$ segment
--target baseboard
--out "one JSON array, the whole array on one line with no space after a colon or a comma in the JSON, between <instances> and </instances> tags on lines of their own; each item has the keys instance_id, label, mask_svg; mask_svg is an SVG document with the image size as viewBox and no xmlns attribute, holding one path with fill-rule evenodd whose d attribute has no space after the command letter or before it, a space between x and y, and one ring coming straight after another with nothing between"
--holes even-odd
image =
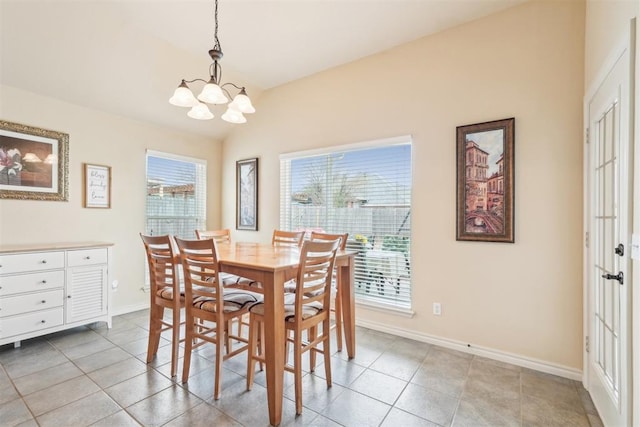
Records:
<instances>
[{"instance_id":1,"label":"baseboard","mask_svg":"<svg viewBox=\"0 0 640 427\"><path fill-rule=\"evenodd\" d=\"M466 343L454 340L389 326L385 324L360 319L356 321L357 325L374 330L391 334L463 352L480 356L499 361L559 376L577 381L582 381L582 371L577 369L555 364L540 360L497 350L478 346L472 346Z\"/></svg>"},{"instance_id":2,"label":"baseboard","mask_svg":"<svg viewBox=\"0 0 640 427\"><path fill-rule=\"evenodd\" d=\"M124 314L149 308L149 304L150 303L146 302L144 303L134 304L121 307L114 308L112 312L112 316L116 316Z\"/></svg>"}]
</instances>

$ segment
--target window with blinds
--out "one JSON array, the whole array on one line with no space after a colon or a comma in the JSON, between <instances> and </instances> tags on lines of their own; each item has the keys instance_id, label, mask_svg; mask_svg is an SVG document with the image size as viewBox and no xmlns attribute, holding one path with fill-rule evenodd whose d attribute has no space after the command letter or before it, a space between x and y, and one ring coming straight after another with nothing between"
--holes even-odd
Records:
<instances>
[{"instance_id":1,"label":"window with blinds","mask_svg":"<svg viewBox=\"0 0 640 427\"><path fill-rule=\"evenodd\" d=\"M329 233L349 233L348 248L357 251L355 262L355 293L359 301L406 309L411 309L411 136L405 136L383 140L332 148L328 150L318 150L285 154L280 156L281 185L280 194L280 228L287 230L319 231Z\"/></svg>"},{"instance_id":2,"label":"window with blinds","mask_svg":"<svg viewBox=\"0 0 640 427\"><path fill-rule=\"evenodd\" d=\"M146 200L146 233L150 235L173 235L187 239L195 239L195 229L204 229L206 225L206 161L177 155L147 150L146 162L147 191Z\"/></svg>"}]
</instances>

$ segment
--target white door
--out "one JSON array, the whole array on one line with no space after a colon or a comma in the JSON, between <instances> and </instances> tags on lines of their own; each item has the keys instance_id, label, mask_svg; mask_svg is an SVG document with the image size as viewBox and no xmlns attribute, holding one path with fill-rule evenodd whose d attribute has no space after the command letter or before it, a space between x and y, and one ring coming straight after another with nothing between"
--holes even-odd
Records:
<instances>
[{"instance_id":1,"label":"white door","mask_svg":"<svg viewBox=\"0 0 640 427\"><path fill-rule=\"evenodd\" d=\"M605 426L628 426L631 421L631 384L630 380L631 342L630 282L627 267L630 249L629 226L630 216L629 145L630 90L629 79L631 71L629 48L619 56L598 88L588 102L588 125L587 196L587 208L589 240L586 269L588 288L588 347L587 386Z\"/></svg>"}]
</instances>

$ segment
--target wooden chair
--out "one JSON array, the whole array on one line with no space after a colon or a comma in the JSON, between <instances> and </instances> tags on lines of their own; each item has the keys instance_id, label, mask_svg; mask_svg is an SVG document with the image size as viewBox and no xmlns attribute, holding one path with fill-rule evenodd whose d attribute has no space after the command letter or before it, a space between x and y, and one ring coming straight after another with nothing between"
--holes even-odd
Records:
<instances>
[{"instance_id":1,"label":"wooden chair","mask_svg":"<svg viewBox=\"0 0 640 427\"><path fill-rule=\"evenodd\" d=\"M330 311L332 274L339 241L305 241L302 247L296 284L296 294L285 294L285 314L283 319L288 341L294 345L293 366L288 365L285 359L285 370L294 373L295 387L296 413L301 415L302 409L302 353L309 351L311 356L320 353L324 355L325 376L328 388L332 385L330 358ZM261 333L264 316L264 303L251 305L250 311L250 325L247 376L247 390L252 389L256 361L266 362L260 350L257 355L258 337ZM315 370L315 357L311 357L311 372ZM307 341L301 340L305 330L307 334ZM321 324L320 336L318 329ZM265 342L261 337L260 342ZM322 349L318 348L322 343Z\"/></svg>"},{"instance_id":2,"label":"wooden chair","mask_svg":"<svg viewBox=\"0 0 640 427\"><path fill-rule=\"evenodd\" d=\"M231 236L230 229L222 229L220 230L195 230L196 235L198 239L202 240L207 239L212 239L216 241L216 243L231 243Z\"/></svg>"},{"instance_id":3,"label":"wooden chair","mask_svg":"<svg viewBox=\"0 0 640 427\"><path fill-rule=\"evenodd\" d=\"M175 377L177 369L178 353L180 340L181 310L184 306L184 294L181 294L177 272L176 256L170 236L148 236L140 234L144 245L148 263L150 283L150 317L148 345L146 362L150 363L158 350L161 333L168 330L172 329L171 350L171 376ZM170 309L172 316L171 322L164 320L164 309Z\"/></svg>"},{"instance_id":4,"label":"wooden chair","mask_svg":"<svg viewBox=\"0 0 640 427\"><path fill-rule=\"evenodd\" d=\"M305 231L298 232L294 232L278 230L274 230L272 238L272 246L296 246L301 247L304 239Z\"/></svg>"},{"instance_id":5,"label":"wooden chair","mask_svg":"<svg viewBox=\"0 0 640 427\"><path fill-rule=\"evenodd\" d=\"M182 383L187 382L189 375L191 356L192 350L208 342L216 345L214 396L215 401L220 397L221 372L222 362L246 350L248 340L237 335L233 335L227 327L232 320L238 319L248 312L248 306L262 300L261 295L237 289L224 289L219 279L218 263L215 243L212 239L202 240L184 240L175 238L180 251L180 255L184 272L185 290L185 298L189 303L185 304L186 315L184 364L182 376ZM230 339L244 344L230 351ZM226 344L227 351L224 355L221 348Z\"/></svg>"},{"instance_id":6,"label":"wooden chair","mask_svg":"<svg viewBox=\"0 0 640 427\"><path fill-rule=\"evenodd\" d=\"M341 286L339 278L337 276L333 286L334 290L334 303L332 311L334 311L335 321L331 328L336 330L337 348L338 351L342 351L343 335L342 312L342 302L340 286ZM340 234L330 234L317 232L313 231L310 237L311 241L327 241L340 240L339 249L341 250L345 250L349 234L348 233Z\"/></svg>"}]
</instances>

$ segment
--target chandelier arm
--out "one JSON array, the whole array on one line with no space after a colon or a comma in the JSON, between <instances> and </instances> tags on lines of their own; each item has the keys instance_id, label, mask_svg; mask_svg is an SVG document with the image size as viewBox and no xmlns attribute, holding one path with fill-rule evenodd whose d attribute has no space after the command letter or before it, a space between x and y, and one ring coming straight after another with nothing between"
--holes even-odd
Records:
<instances>
[{"instance_id":1,"label":"chandelier arm","mask_svg":"<svg viewBox=\"0 0 640 427\"><path fill-rule=\"evenodd\" d=\"M192 83L198 81L202 82L207 83L207 81L203 79L201 79L197 78L199 79L187 80L183 80L185 79L181 80L185 83Z\"/></svg>"},{"instance_id":2,"label":"chandelier arm","mask_svg":"<svg viewBox=\"0 0 640 427\"><path fill-rule=\"evenodd\" d=\"M239 90L241 90L245 89L245 87L241 87L233 83L229 82L228 82L221 85L219 86L223 87L229 85L233 86L234 87Z\"/></svg>"}]
</instances>

